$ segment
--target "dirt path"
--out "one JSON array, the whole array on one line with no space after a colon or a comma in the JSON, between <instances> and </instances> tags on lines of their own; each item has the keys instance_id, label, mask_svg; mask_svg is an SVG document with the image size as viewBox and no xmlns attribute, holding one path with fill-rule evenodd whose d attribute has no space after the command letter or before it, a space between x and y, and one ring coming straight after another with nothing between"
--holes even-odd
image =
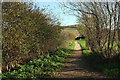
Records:
<instances>
[{"instance_id":1,"label":"dirt path","mask_svg":"<svg viewBox=\"0 0 120 80\"><path fill-rule=\"evenodd\" d=\"M80 45L77 43L77 41L74 43L76 44L74 49L71 53L71 56L65 61L63 69L59 72L57 72L54 76L54 78L104 78L104 76L99 73L94 71L89 65L83 56L82 53Z\"/></svg>"}]
</instances>

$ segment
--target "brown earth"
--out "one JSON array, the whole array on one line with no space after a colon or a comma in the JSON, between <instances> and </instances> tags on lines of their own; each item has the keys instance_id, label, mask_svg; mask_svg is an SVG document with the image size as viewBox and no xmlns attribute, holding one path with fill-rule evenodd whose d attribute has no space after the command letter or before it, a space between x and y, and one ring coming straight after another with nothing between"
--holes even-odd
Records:
<instances>
[{"instance_id":1,"label":"brown earth","mask_svg":"<svg viewBox=\"0 0 120 80\"><path fill-rule=\"evenodd\" d=\"M57 78L105 78L105 76L100 73L95 71L87 62L83 54L82 53L81 47L80 46L77 42L76 40L75 45L75 47L73 51L71 51L71 56L67 59L66 60L63 67L61 71L54 73L56 74L52 77Z\"/></svg>"}]
</instances>

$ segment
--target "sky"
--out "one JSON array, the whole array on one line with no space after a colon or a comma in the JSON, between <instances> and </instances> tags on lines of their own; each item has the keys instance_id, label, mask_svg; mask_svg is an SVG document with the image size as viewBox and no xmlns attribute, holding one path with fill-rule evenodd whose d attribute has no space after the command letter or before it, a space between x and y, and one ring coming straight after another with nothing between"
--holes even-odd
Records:
<instances>
[{"instance_id":1,"label":"sky","mask_svg":"<svg viewBox=\"0 0 120 80\"><path fill-rule=\"evenodd\" d=\"M68 11L67 13L68 10L63 7L60 6L60 2L36 2L37 6L41 8L39 9L43 8L47 8L47 11L46 12L52 11L55 16L57 16L57 17L59 20L61 24L61 26L65 26L78 24L76 23L77 19L74 15L70 15Z\"/></svg>"}]
</instances>

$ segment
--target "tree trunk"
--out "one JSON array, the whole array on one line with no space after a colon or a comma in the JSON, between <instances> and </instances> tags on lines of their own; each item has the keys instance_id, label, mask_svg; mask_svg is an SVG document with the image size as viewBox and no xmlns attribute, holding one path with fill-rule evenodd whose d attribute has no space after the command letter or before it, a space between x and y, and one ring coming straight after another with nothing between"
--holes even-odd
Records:
<instances>
[{"instance_id":1,"label":"tree trunk","mask_svg":"<svg viewBox=\"0 0 120 80\"><path fill-rule=\"evenodd\" d=\"M120 51L120 0L118 3L118 12L119 10L118 17L118 28L117 26L118 34L118 41L119 53Z\"/></svg>"}]
</instances>

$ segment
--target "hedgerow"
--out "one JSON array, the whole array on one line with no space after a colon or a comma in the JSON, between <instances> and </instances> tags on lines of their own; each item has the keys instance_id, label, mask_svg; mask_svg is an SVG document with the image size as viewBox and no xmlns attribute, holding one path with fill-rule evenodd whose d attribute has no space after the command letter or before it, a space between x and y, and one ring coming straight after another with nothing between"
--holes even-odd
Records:
<instances>
[{"instance_id":1,"label":"hedgerow","mask_svg":"<svg viewBox=\"0 0 120 80\"><path fill-rule=\"evenodd\" d=\"M3 22L2 31L2 46L3 54L2 52L3 66L8 66L7 67L6 69L11 67L11 64L14 65L13 61L16 61L15 65L16 64L18 63L23 64L28 61L42 55L46 55L49 52L58 49L61 42L62 41L60 37L61 28L58 26L60 25L56 23L59 21L55 21L55 24L54 21L48 14L43 13L44 11L43 9L41 10L37 7L31 3L17 2L12 2L6 3L8 2L3 2L2 5L2 24ZM4 71L4 67L3 68Z\"/></svg>"}]
</instances>

